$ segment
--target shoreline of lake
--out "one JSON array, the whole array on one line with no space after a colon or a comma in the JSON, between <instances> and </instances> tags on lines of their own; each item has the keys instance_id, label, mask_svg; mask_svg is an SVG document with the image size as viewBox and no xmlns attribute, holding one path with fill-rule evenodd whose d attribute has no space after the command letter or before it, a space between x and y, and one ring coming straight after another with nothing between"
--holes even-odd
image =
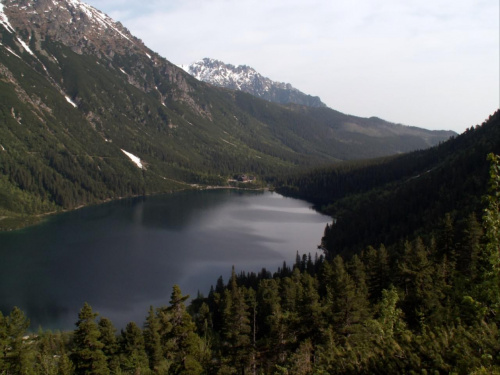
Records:
<instances>
[{"instance_id":1,"label":"shoreline of lake","mask_svg":"<svg viewBox=\"0 0 500 375\"><path fill-rule=\"evenodd\" d=\"M138 195L122 196L114 198L108 198L101 201L80 205L74 208L64 209L31 215L0 216L0 233L5 232L17 231L34 226L42 224L45 218L56 215L81 209L82 208L95 206L125 199L172 194L178 192L196 190L215 190L224 189L239 190L262 191L274 191L274 188L270 187L257 187L245 188L228 185L223 185L219 186L215 185L202 185L183 183L184 184L190 186L190 188L185 187L181 189L175 190L148 193L144 195ZM15 223L14 227L5 227L4 224L9 221L10 218Z\"/></svg>"},{"instance_id":2,"label":"shoreline of lake","mask_svg":"<svg viewBox=\"0 0 500 375\"><path fill-rule=\"evenodd\" d=\"M233 265L238 272L258 272L265 268L273 273L285 262L290 265L294 263L297 251L302 254L322 252L316 248L330 218L313 210L308 203L269 191L251 191L239 189L208 189L118 200L51 216L41 224L19 231L1 232L0 267L0 310L7 314L14 305L20 307L30 318L35 326L53 329L64 329L73 325L78 312L85 301L91 304L96 311L116 322L117 326L133 321L141 324L150 305L160 306L167 304L174 283L179 285L184 294L197 295L198 291L206 295L222 274L226 283Z\"/></svg>"}]
</instances>

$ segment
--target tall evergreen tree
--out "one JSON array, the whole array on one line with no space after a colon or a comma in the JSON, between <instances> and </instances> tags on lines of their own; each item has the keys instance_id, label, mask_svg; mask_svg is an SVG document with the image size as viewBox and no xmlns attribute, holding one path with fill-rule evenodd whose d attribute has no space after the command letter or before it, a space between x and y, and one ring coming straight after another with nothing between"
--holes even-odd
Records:
<instances>
[{"instance_id":1,"label":"tall evergreen tree","mask_svg":"<svg viewBox=\"0 0 500 375\"><path fill-rule=\"evenodd\" d=\"M98 326L100 334L100 341L103 345L102 350L106 357L111 374L116 374L120 372L119 346L116 335L116 329L108 318L101 317L99 321Z\"/></svg>"},{"instance_id":2,"label":"tall evergreen tree","mask_svg":"<svg viewBox=\"0 0 500 375\"><path fill-rule=\"evenodd\" d=\"M340 256L336 256L331 265L331 270L326 273L328 279L325 281L327 285L327 291L326 302L327 310L326 314L328 318L332 322L338 333L348 334L350 327L354 324L358 323L362 315L368 315L364 309L367 304L366 299L366 295L361 294L357 294L356 283L347 271L343 260Z\"/></svg>"},{"instance_id":3,"label":"tall evergreen tree","mask_svg":"<svg viewBox=\"0 0 500 375\"><path fill-rule=\"evenodd\" d=\"M201 373L203 369L198 359L203 360L203 354L200 349L203 347L201 340L195 331L196 326L188 312L186 311L185 302L189 297L189 295L183 296L180 287L174 284L170 300L170 305L163 312L164 319L168 319L168 327L163 336L164 347L166 350L166 355L172 362L170 372L174 373L193 374Z\"/></svg>"},{"instance_id":4,"label":"tall evergreen tree","mask_svg":"<svg viewBox=\"0 0 500 375\"><path fill-rule=\"evenodd\" d=\"M40 330L38 334L37 342L36 355L35 371L37 374L54 375L58 374L59 367L58 350L55 339L54 335L50 332L44 332Z\"/></svg>"},{"instance_id":5,"label":"tall evergreen tree","mask_svg":"<svg viewBox=\"0 0 500 375\"><path fill-rule=\"evenodd\" d=\"M301 276L302 292L299 299L297 308L300 319L299 329L298 331L299 337L297 338L301 341L308 338L314 343L319 341L321 335L323 324L324 326L322 317L323 309L321 305L318 290L317 280L305 271Z\"/></svg>"},{"instance_id":6,"label":"tall evergreen tree","mask_svg":"<svg viewBox=\"0 0 500 375\"><path fill-rule=\"evenodd\" d=\"M123 370L127 373L132 373L137 375L149 373L149 364L147 355L145 349L143 333L136 323L130 321L123 332L123 329L120 338L121 354L122 358L121 363Z\"/></svg>"},{"instance_id":7,"label":"tall evergreen tree","mask_svg":"<svg viewBox=\"0 0 500 375\"><path fill-rule=\"evenodd\" d=\"M483 223L485 235L485 242L478 254L476 285L475 295L480 303L487 308L489 316L500 320L500 219L500 157L491 153L488 157L491 162L490 171L490 180L489 193L486 197L487 206L484 211L483 219Z\"/></svg>"},{"instance_id":8,"label":"tall evergreen tree","mask_svg":"<svg viewBox=\"0 0 500 375\"><path fill-rule=\"evenodd\" d=\"M405 312L411 324L415 326L419 324L423 327L431 316L431 314L437 312L441 307L441 300L443 297L442 284L442 276L435 265L429 257L429 253L421 238L417 238L414 243L406 242L405 247L405 252L399 268L402 280L402 285L405 295L404 304L405 308Z\"/></svg>"},{"instance_id":9,"label":"tall evergreen tree","mask_svg":"<svg viewBox=\"0 0 500 375\"><path fill-rule=\"evenodd\" d=\"M145 344L145 350L148 356L149 364L150 369L155 372L159 371L161 363L164 357L162 351L160 331L160 324L157 317L153 306L150 306L144 327L143 332Z\"/></svg>"},{"instance_id":10,"label":"tall evergreen tree","mask_svg":"<svg viewBox=\"0 0 500 375\"><path fill-rule=\"evenodd\" d=\"M387 250L383 244L377 249L369 246L363 257L366 265L367 281L370 299L372 302L376 302L381 298L383 290L389 288L391 281L389 258Z\"/></svg>"},{"instance_id":11,"label":"tall evergreen tree","mask_svg":"<svg viewBox=\"0 0 500 375\"><path fill-rule=\"evenodd\" d=\"M14 307L7 318L7 338L8 346L7 367L9 371L15 374L34 374L34 358L32 349L33 349L32 345L28 345L26 341L26 332L30 325L29 319L25 316L23 311L17 307Z\"/></svg>"},{"instance_id":12,"label":"tall evergreen tree","mask_svg":"<svg viewBox=\"0 0 500 375\"><path fill-rule=\"evenodd\" d=\"M469 282L476 277L478 257L480 249L483 232L481 225L478 221L475 213L471 213L467 219L461 237L461 241L458 245L457 260L457 271L466 278L467 278Z\"/></svg>"},{"instance_id":13,"label":"tall evergreen tree","mask_svg":"<svg viewBox=\"0 0 500 375\"><path fill-rule=\"evenodd\" d=\"M95 320L98 314L93 312L91 306L86 302L79 313L78 320L76 324L77 328L74 332L74 346L72 355L72 359L75 366L75 374L98 375L108 375L110 372L107 363L107 359L102 349L104 346L100 340L100 332Z\"/></svg>"},{"instance_id":14,"label":"tall evergreen tree","mask_svg":"<svg viewBox=\"0 0 500 375\"><path fill-rule=\"evenodd\" d=\"M237 284L236 276L233 266L231 277L228 288L224 293L223 307L224 324L222 332L222 336L224 341L225 352L229 358L229 365L236 371L242 373L250 362L250 356L251 338L250 340L251 329L248 308L245 298L244 292Z\"/></svg>"},{"instance_id":15,"label":"tall evergreen tree","mask_svg":"<svg viewBox=\"0 0 500 375\"><path fill-rule=\"evenodd\" d=\"M34 358L31 344L27 345L25 337L31 322L27 318L22 310L17 307L14 307L6 319L7 346L4 353L7 364L8 372L16 374L34 374Z\"/></svg>"},{"instance_id":16,"label":"tall evergreen tree","mask_svg":"<svg viewBox=\"0 0 500 375\"><path fill-rule=\"evenodd\" d=\"M267 354L267 359L264 368L270 369L274 363L283 364L286 357L286 346L290 340L288 336L288 330L282 308L280 302L281 300L279 286L279 281L274 279L267 279L260 282L257 294L259 309L259 314L258 318L259 324L259 337L266 337L261 342L263 349Z\"/></svg>"},{"instance_id":17,"label":"tall evergreen tree","mask_svg":"<svg viewBox=\"0 0 500 375\"><path fill-rule=\"evenodd\" d=\"M352 278L355 284L358 308L360 312L359 320L365 320L369 315L369 303L368 299L369 295L367 283L367 279L366 268L364 264L358 255L354 255L352 259L348 263L347 267L348 271Z\"/></svg>"},{"instance_id":18,"label":"tall evergreen tree","mask_svg":"<svg viewBox=\"0 0 500 375\"><path fill-rule=\"evenodd\" d=\"M5 361L9 345L9 342L7 332L7 318L3 316L5 315L0 311L0 372L4 373L7 369L7 365L6 361Z\"/></svg>"}]
</instances>

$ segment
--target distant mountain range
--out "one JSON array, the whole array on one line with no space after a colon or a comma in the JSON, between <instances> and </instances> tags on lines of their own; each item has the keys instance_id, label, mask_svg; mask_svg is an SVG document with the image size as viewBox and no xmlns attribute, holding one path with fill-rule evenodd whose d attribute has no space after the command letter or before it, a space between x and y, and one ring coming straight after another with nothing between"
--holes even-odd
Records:
<instances>
[{"instance_id":1,"label":"distant mountain range","mask_svg":"<svg viewBox=\"0 0 500 375\"><path fill-rule=\"evenodd\" d=\"M314 107L326 107L319 97L308 95L298 90L288 83L277 82L263 76L254 69L248 66L244 65L235 66L230 64L226 64L218 60L205 58L186 66L181 66L184 70L199 80L209 83L216 86L243 91L265 100L282 104L292 103Z\"/></svg>"},{"instance_id":2,"label":"distant mountain range","mask_svg":"<svg viewBox=\"0 0 500 375\"><path fill-rule=\"evenodd\" d=\"M16 226L14 222L30 215L70 208L120 197L165 192L201 185L225 185L229 177L239 173L257 176L259 181L294 169L328 164L345 160L371 158L425 148L446 140L456 133L447 131L433 131L393 124L377 118L361 118L344 114L323 106L316 107L296 104L278 105L242 92L214 86L196 79L151 50L125 28L100 11L78 0L3 0L0 4L0 219L0 226L7 228Z\"/></svg>"}]
</instances>

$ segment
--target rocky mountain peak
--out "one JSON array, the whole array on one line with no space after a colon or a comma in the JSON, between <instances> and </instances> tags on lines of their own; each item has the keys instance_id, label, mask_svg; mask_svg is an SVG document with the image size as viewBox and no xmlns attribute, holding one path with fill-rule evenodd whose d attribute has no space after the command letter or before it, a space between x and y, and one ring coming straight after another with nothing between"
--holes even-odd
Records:
<instances>
[{"instance_id":1,"label":"rocky mountain peak","mask_svg":"<svg viewBox=\"0 0 500 375\"><path fill-rule=\"evenodd\" d=\"M213 85L246 92L266 100L283 104L294 103L314 107L325 107L325 104L321 102L320 98L306 94L293 87L290 83L277 82L263 76L254 69L246 65L241 65L235 66L231 64L227 64L219 60L209 58L205 58L186 66L181 66L184 70L199 80L209 83Z\"/></svg>"},{"instance_id":2,"label":"rocky mountain peak","mask_svg":"<svg viewBox=\"0 0 500 375\"><path fill-rule=\"evenodd\" d=\"M39 42L48 38L61 42L65 45L71 47L73 51L80 54L84 53L103 54L111 57L116 53L124 53L129 50L135 52L147 49L140 40L132 36L129 31L118 22L113 21L108 15L79 0L4 0L0 12L0 23L9 31L23 30L25 38L23 42L29 44L33 37Z\"/></svg>"},{"instance_id":3,"label":"rocky mountain peak","mask_svg":"<svg viewBox=\"0 0 500 375\"><path fill-rule=\"evenodd\" d=\"M116 22L104 13L79 0L0 0L0 48L21 59L24 52L31 54L32 65L38 65L61 93L67 92L54 77L51 67L41 60L48 59L60 69L64 62L57 60L52 52L46 49L46 45L54 42L69 48L75 53L84 56L94 56L98 62L121 74L132 85L146 93L156 92L163 104L168 98L186 103L199 112L203 112L189 95L191 88L186 81L187 75L180 69L146 47L141 40L133 36L120 22ZM158 79L152 79L152 71L156 71ZM72 97L74 102L80 98Z\"/></svg>"}]
</instances>

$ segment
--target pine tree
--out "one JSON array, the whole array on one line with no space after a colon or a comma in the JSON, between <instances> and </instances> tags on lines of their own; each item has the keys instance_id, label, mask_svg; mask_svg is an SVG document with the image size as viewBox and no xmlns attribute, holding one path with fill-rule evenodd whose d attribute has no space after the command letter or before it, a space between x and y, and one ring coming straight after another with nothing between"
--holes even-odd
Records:
<instances>
[{"instance_id":1,"label":"pine tree","mask_svg":"<svg viewBox=\"0 0 500 375\"><path fill-rule=\"evenodd\" d=\"M16 307L14 307L6 320L6 326L8 349L8 359L7 363L9 372L23 374L34 374L34 355L32 345L26 344L25 336L30 324L23 311Z\"/></svg>"},{"instance_id":2,"label":"pine tree","mask_svg":"<svg viewBox=\"0 0 500 375\"><path fill-rule=\"evenodd\" d=\"M103 345L102 350L106 357L111 374L119 373L120 364L119 353L119 347L116 335L116 329L113 325L111 321L107 318L101 317L98 324L98 328L100 333L100 341Z\"/></svg>"},{"instance_id":3,"label":"pine tree","mask_svg":"<svg viewBox=\"0 0 500 375\"><path fill-rule=\"evenodd\" d=\"M201 350L203 346L201 340L195 331L196 326L188 312L186 311L185 302L189 297L189 295L183 296L180 287L174 284L169 305L164 311L164 317L168 319L168 329L162 337L167 352L167 356L173 363L170 371L174 373L196 374L201 373L203 369L198 359L203 360Z\"/></svg>"},{"instance_id":4,"label":"pine tree","mask_svg":"<svg viewBox=\"0 0 500 375\"><path fill-rule=\"evenodd\" d=\"M147 355L145 349L143 333L136 323L131 322L126 325L125 330L121 332L120 342L122 358L121 363L123 368L126 373L145 374L149 372L149 364Z\"/></svg>"},{"instance_id":5,"label":"pine tree","mask_svg":"<svg viewBox=\"0 0 500 375\"><path fill-rule=\"evenodd\" d=\"M59 364L57 347L54 336L52 333L39 330L37 342L35 372L40 374L51 375L57 375L59 368Z\"/></svg>"},{"instance_id":6,"label":"pine tree","mask_svg":"<svg viewBox=\"0 0 500 375\"><path fill-rule=\"evenodd\" d=\"M258 322L259 320L259 336L266 338L261 349L267 353L268 361L271 364L266 364L265 368L270 368L272 364L278 363L281 364L285 361L285 354L287 343L289 342L288 331L280 302L281 300L279 286L279 281L272 279L267 280L261 280L257 294L259 309Z\"/></svg>"},{"instance_id":7,"label":"pine tree","mask_svg":"<svg viewBox=\"0 0 500 375\"><path fill-rule=\"evenodd\" d=\"M313 374L313 355L314 347L310 339L302 341L299 347L291 356L288 362L288 366L292 374L301 375L306 375Z\"/></svg>"},{"instance_id":8,"label":"pine tree","mask_svg":"<svg viewBox=\"0 0 500 375\"><path fill-rule=\"evenodd\" d=\"M489 195L485 198L487 205L484 211L483 219L483 223L485 235L485 243L480 250L478 254L476 282L476 287L474 293L476 300L486 308L490 317L496 317L497 320L500 315L500 157L490 153L488 157L491 162L490 171L490 178Z\"/></svg>"},{"instance_id":9,"label":"pine tree","mask_svg":"<svg viewBox=\"0 0 500 375\"><path fill-rule=\"evenodd\" d=\"M298 335L298 340L302 341L308 338L314 343L320 339L321 332L323 325L322 313L323 311L320 301L318 290L317 280L309 274L304 272L301 276L302 292L299 299L298 308L298 312L300 320Z\"/></svg>"},{"instance_id":10,"label":"pine tree","mask_svg":"<svg viewBox=\"0 0 500 375\"><path fill-rule=\"evenodd\" d=\"M5 372L7 368L7 364L5 361L9 345L7 331L7 318L3 316L2 312L0 310L0 372L3 373Z\"/></svg>"},{"instance_id":11,"label":"pine tree","mask_svg":"<svg viewBox=\"0 0 500 375\"><path fill-rule=\"evenodd\" d=\"M356 283L347 271L343 260L340 256L336 256L331 265L331 269L327 274L328 279L326 280L327 286L326 306L327 310L326 317L332 322L338 333L347 334L351 326L358 323L362 315L367 314L364 310L367 303L365 294L357 294L356 287Z\"/></svg>"},{"instance_id":12,"label":"pine tree","mask_svg":"<svg viewBox=\"0 0 500 375\"><path fill-rule=\"evenodd\" d=\"M151 370L158 371L161 363L163 359L162 346L161 347L160 325L153 306L150 306L147 318L144 327L143 332L145 344L145 350L148 356L149 362L149 366Z\"/></svg>"},{"instance_id":13,"label":"pine tree","mask_svg":"<svg viewBox=\"0 0 500 375\"><path fill-rule=\"evenodd\" d=\"M352 277L355 284L356 290L357 301L359 313L359 320L364 320L368 318L369 312L369 306L368 295L369 297L367 282L366 268L365 268L364 264L358 256L355 254L348 264L347 268L349 273Z\"/></svg>"},{"instance_id":14,"label":"pine tree","mask_svg":"<svg viewBox=\"0 0 500 375\"><path fill-rule=\"evenodd\" d=\"M428 257L429 253L421 238L417 238L413 243L407 242L405 245L405 252L401 263L399 267L402 280L402 285L405 295L404 303L405 309L405 313L411 324L415 325L420 324L422 328L426 324L426 320L430 318L431 313L437 312L441 307L440 301L443 297L442 288L442 275L432 261Z\"/></svg>"},{"instance_id":15,"label":"pine tree","mask_svg":"<svg viewBox=\"0 0 500 375\"><path fill-rule=\"evenodd\" d=\"M456 257L455 244L454 235L455 233L453 221L450 214L447 212L439 229L437 239L437 253L438 259L442 259L443 256L445 256L450 260L448 261L454 262Z\"/></svg>"},{"instance_id":16,"label":"pine tree","mask_svg":"<svg viewBox=\"0 0 500 375\"><path fill-rule=\"evenodd\" d=\"M74 366L68 355L66 353L62 353L59 359L58 366L58 375L71 375L75 373L74 370Z\"/></svg>"},{"instance_id":17,"label":"pine tree","mask_svg":"<svg viewBox=\"0 0 500 375\"><path fill-rule=\"evenodd\" d=\"M203 302L200 306L196 314L195 321L197 331L201 337L207 338L210 334L213 327L210 309L207 303Z\"/></svg>"},{"instance_id":18,"label":"pine tree","mask_svg":"<svg viewBox=\"0 0 500 375\"><path fill-rule=\"evenodd\" d=\"M230 365L235 371L244 372L250 361L250 353L251 341L250 337L251 329L248 308L245 298L244 291L237 286L236 275L233 268L232 273L228 288L224 291L223 307L224 325L221 333L224 341L225 352L229 360Z\"/></svg>"},{"instance_id":19,"label":"pine tree","mask_svg":"<svg viewBox=\"0 0 500 375\"><path fill-rule=\"evenodd\" d=\"M459 244L457 256L457 271L470 281L476 278L478 255L480 250L481 242L483 235L483 231L481 226L476 217L475 213L471 213L467 219L461 238L461 243Z\"/></svg>"},{"instance_id":20,"label":"pine tree","mask_svg":"<svg viewBox=\"0 0 500 375\"><path fill-rule=\"evenodd\" d=\"M72 355L72 359L75 366L75 374L102 375L109 375L106 356L102 350L104 346L100 341L100 332L95 321L98 314L93 312L91 306L86 302L79 313L78 320L76 324L77 328L74 332L74 347Z\"/></svg>"},{"instance_id":21,"label":"pine tree","mask_svg":"<svg viewBox=\"0 0 500 375\"><path fill-rule=\"evenodd\" d=\"M386 249L384 245L381 245L378 250L370 246L368 248L364 253L362 257L365 264L366 270L367 283L370 301L375 302L381 298L383 290L388 288L391 281L390 272L389 257Z\"/></svg>"}]
</instances>

